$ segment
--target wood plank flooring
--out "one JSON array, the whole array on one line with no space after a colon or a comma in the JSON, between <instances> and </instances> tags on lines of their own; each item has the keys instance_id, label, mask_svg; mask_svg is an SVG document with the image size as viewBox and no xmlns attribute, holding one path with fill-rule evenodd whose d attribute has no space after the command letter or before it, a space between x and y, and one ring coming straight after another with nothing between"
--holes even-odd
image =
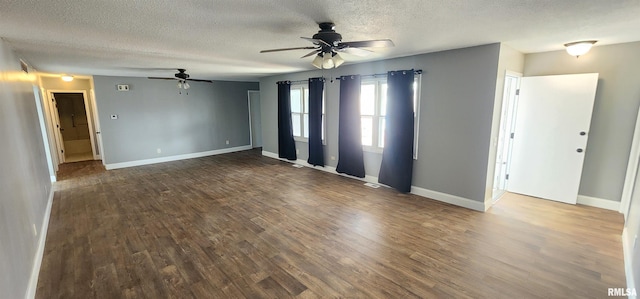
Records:
<instances>
[{"instance_id":1,"label":"wood plank flooring","mask_svg":"<svg viewBox=\"0 0 640 299\"><path fill-rule=\"evenodd\" d=\"M626 287L621 243L622 217L619 213L583 206L574 206L511 194L507 195L485 214L411 195L399 194L388 188L375 189L363 186L363 182L307 168L294 168L290 164L261 156L258 150L123 169L106 171L95 161L62 165L56 189L36 298L438 298L605 298L609 287Z\"/></svg>"}]
</instances>

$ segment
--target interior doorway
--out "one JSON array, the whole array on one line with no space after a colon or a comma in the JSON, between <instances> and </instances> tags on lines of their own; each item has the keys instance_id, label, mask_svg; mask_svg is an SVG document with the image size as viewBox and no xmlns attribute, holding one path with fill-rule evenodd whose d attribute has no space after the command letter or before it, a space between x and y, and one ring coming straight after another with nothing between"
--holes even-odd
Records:
<instances>
[{"instance_id":1,"label":"interior doorway","mask_svg":"<svg viewBox=\"0 0 640 299\"><path fill-rule=\"evenodd\" d=\"M497 147L492 198L496 202L506 191L508 187L508 177L513 141L512 135L515 129L515 120L519 85L522 75L518 73L514 73L507 71L505 77L499 133Z\"/></svg>"},{"instance_id":2,"label":"interior doorway","mask_svg":"<svg viewBox=\"0 0 640 299\"><path fill-rule=\"evenodd\" d=\"M260 96L260 91L248 91L249 112L250 128L251 142L252 148L258 148L262 147L261 115Z\"/></svg>"},{"instance_id":3,"label":"interior doorway","mask_svg":"<svg viewBox=\"0 0 640 299\"><path fill-rule=\"evenodd\" d=\"M93 143L91 132L92 131L88 106L84 93L74 92L52 92L52 100L54 104L59 134L58 133L60 153L65 163L94 160Z\"/></svg>"}]
</instances>

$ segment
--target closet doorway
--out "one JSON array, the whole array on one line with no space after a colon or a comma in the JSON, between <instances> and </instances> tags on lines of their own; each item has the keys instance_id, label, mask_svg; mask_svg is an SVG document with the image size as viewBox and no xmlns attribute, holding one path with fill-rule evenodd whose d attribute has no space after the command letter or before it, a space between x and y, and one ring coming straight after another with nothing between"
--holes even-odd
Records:
<instances>
[{"instance_id":1,"label":"closet doorway","mask_svg":"<svg viewBox=\"0 0 640 299\"><path fill-rule=\"evenodd\" d=\"M51 95L53 107L54 118L57 123L57 143L60 150L59 155L61 162L66 163L94 160L92 131L90 115L85 94L82 92L53 92Z\"/></svg>"}]
</instances>

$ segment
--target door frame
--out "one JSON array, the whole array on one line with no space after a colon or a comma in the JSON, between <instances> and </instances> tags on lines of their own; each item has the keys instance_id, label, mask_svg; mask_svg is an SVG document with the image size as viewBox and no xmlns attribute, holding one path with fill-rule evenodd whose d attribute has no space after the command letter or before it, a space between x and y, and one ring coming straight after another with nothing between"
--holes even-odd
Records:
<instances>
[{"instance_id":1,"label":"door frame","mask_svg":"<svg viewBox=\"0 0 640 299\"><path fill-rule=\"evenodd\" d=\"M624 183L619 210L619 212L623 214L626 222L628 214L635 184L636 178L638 174L640 158L640 108L639 108L632 141Z\"/></svg>"},{"instance_id":2,"label":"door frame","mask_svg":"<svg viewBox=\"0 0 640 299\"><path fill-rule=\"evenodd\" d=\"M506 165L505 170L505 176L508 175L511 161L513 139L506 136L501 136L503 132L500 129L504 123L509 118L511 118L511 127L507 129L509 134L513 133L517 116L517 105L519 97L518 92L520 88L520 83L523 76L522 73L506 70L504 78L501 103L500 118L498 126L499 129L497 142L499 142L501 137L509 139L509 144L506 149L503 149L503 156L505 156ZM516 78L517 81L516 86L516 92L513 98L510 97L506 98L507 80L509 78ZM495 179L496 172L500 170L495 167L492 176L492 196L491 200L492 204L498 201L500 197L506 193L508 189L498 190L498 194L493 194L493 187L495 184ZM496 144L495 159L493 160L497 161L500 144ZM510 109L511 111L504 115L504 109ZM506 184L508 187L508 182ZM508 181L508 179L504 179Z\"/></svg>"},{"instance_id":3,"label":"door frame","mask_svg":"<svg viewBox=\"0 0 640 299\"><path fill-rule=\"evenodd\" d=\"M54 129L54 133L56 140L57 152L59 159L59 164L65 163L65 159L63 151L64 149L64 141L60 132L59 122L59 116L57 107L57 103L54 96L55 93L78 93L83 95L83 100L85 108L85 112L88 122L88 127L89 133L92 152L94 159L96 158L95 142L93 125L94 121L92 115L92 109L90 109L90 102L86 90L69 90L47 89L47 98L50 103L56 103L56 105L50 105L51 120L55 122L51 125Z\"/></svg>"},{"instance_id":4,"label":"door frame","mask_svg":"<svg viewBox=\"0 0 640 299\"><path fill-rule=\"evenodd\" d=\"M259 96L261 91L257 90L248 90L247 93L248 112L249 124L249 128L250 148L254 148L253 140L254 134L252 126L253 125L252 120L252 112L251 97L251 93L257 93Z\"/></svg>"}]
</instances>

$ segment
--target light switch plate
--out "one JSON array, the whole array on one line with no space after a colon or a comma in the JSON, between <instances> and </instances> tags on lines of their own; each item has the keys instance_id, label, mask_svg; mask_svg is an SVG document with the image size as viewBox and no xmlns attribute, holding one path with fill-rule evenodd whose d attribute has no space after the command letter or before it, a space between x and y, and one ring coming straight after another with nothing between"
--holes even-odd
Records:
<instances>
[{"instance_id":1,"label":"light switch plate","mask_svg":"<svg viewBox=\"0 0 640 299\"><path fill-rule=\"evenodd\" d=\"M120 91L129 91L129 85L123 84L118 84L117 86L117 90Z\"/></svg>"}]
</instances>

